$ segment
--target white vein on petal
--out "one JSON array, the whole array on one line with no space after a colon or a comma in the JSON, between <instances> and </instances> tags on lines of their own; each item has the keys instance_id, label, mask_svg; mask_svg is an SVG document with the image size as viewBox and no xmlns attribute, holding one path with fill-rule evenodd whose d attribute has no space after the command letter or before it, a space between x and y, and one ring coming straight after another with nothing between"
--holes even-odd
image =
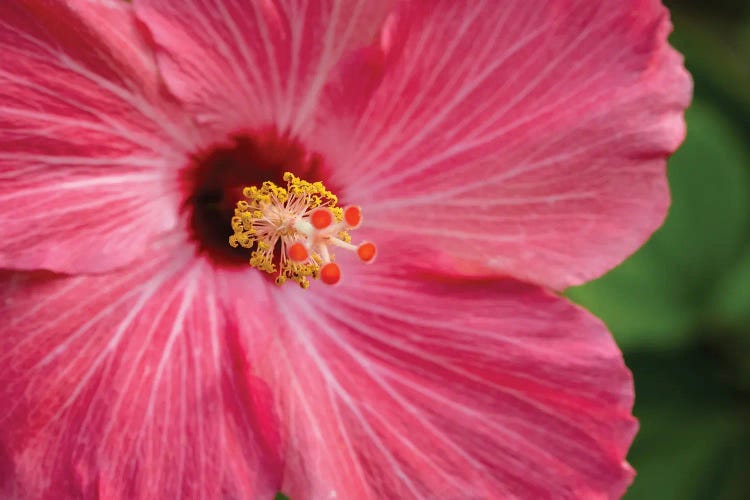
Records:
<instances>
[{"instance_id":1,"label":"white vein on petal","mask_svg":"<svg viewBox=\"0 0 750 500\"><path fill-rule=\"evenodd\" d=\"M373 370L385 372L396 382L408 385L429 398L433 399L440 405L450 406L469 416L486 416L473 409L444 397L435 392L410 382L392 369L391 366L399 366L408 371L413 369L412 364L404 363L381 351L379 355L390 359L390 363L375 363L359 355L334 333L338 330L336 326L328 323L317 314L312 313L309 306L305 306L310 321L323 322L324 326L320 330L350 355L357 364L384 390L398 403L411 413L404 403L403 398L395 398L396 391L375 374ZM426 355L423 351L398 346L365 324L354 320L352 315L345 315L328 307L326 314L346 323L372 339L386 344L398 351L406 352L455 373L461 377L502 392L528 405L548 417L558 421L589 435L577 422L559 418L554 409L529 398L511 388L494 384L455 367L438 358ZM494 434L500 434L523 442L527 441L522 435L485 419L481 419ZM560 458L551 454L542 448L536 447L539 452L559 467L572 471ZM585 452L588 448L582 443L565 440L568 445ZM416 319L413 315L404 319L388 313L392 318L409 323ZM382 308L375 312L381 315L385 313ZM467 329L463 329L458 333L465 335ZM366 310L371 311L372 304L368 304ZM449 325L442 324L440 328L449 328ZM515 373L518 378L529 378ZM442 436L446 440L450 443L450 437ZM421 420L420 424L430 424ZM467 331L476 334L474 329ZM517 423L525 423L518 419ZM506 416L505 420L512 420ZM318 304L322 308L324 304Z\"/></svg>"},{"instance_id":2,"label":"white vein on petal","mask_svg":"<svg viewBox=\"0 0 750 500\"><path fill-rule=\"evenodd\" d=\"M440 100L436 97L430 96L430 102L439 103L438 110L428 115L430 119L425 123L421 123L418 130L415 134L409 135L409 139L397 149L392 148L393 139L403 136L403 131L399 127L389 128L390 136L378 140L379 148L373 148L366 157L359 160L362 164L371 165L374 159L387 148L389 153L385 164L378 162L378 168L364 175L361 179L361 183L368 184L373 180L377 172L384 171L399 160L408 149L417 144L442 124L442 120L450 113L463 103L463 99L475 90L513 55L547 30L550 25L543 25L535 28L518 41L504 53L502 57L496 59L490 64L482 65L480 73L470 82L466 82L466 74L458 69L454 73L454 82L463 84L459 92L450 92L450 98ZM465 58L478 66L483 62L478 58ZM447 94L451 88L447 84L442 91ZM491 48L491 43L489 48L484 48L488 53Z\"/></svg>"},{"instance_id":3,"label":"white vein on petal","mask_svg":"<svg viewBox=\"0 0 750 500\"><path fill-rule=\"evenodd\" d=\"M393 469L395 476L401 479L406 488L415 496L420 496L415 484L403 470L391 452L364 418L361 412L350 396L344 389L328 367L326 362L317 351L309 338L311 331L306 330L295 337L303 347L325 381L341 401L345 404L360 423L364 431L388 463ZM297 300L295 309L296 313L300 311L301 301ZM280 303L280 307L287 309L287 304ZM291 315L292 311L288 309L287 314ZM346 429L339 429L344 433Z\"/></svg>"},{"instance_id":4,"label":"white vein on petal","mask_svg":"<svg viewBox=\"0 0 750 500\"><path fill-rule=\"evenodd\" d=\"M395 184L412 175L418 174L419 170L412 166L401 170L394 175L380 177L380 181L372 179L377 173L388 169L407 153L411 147L417 144L433 130L440 125L445 117L462 103L464 99L477 88L505 62L511 54L523 47L530 41L548 30L550 26L546 25L536 29L514 45L507 55L485 66L478 76L473 79L470 84L464 84L459 92L451 96L448 105L441 106L440 111L431 115L430 121L422 126L417 134L413 135L396 150L389 150L389 155L387 160L378 164L377 172L371 170L357 181L367 184L368 189L379 190ZM486 121L493 124L502 120L506 113L538 87L547 75L562 63L567 61L566 56L572 52L589 36L590 32L613 21L617 15L601 20L596 25L587 25L586 29L580 31L576 37L557 54L555 59L545 64L544 69L536 74L532 80L525 85L523 91L516 94L501 108L495 112L496 118ZM587 57L594 57L596 50L588 52ZM494 134L497 138L502 136L503 131ZM449 131L443 133L448 136L452 135ZM531 64L532 60L528 60L525 64ZM368 164L368 160L364 159L363 163ZM512 129L515 123L507 128ZM567 72L571 72L575 64ZM525 115L522 120L529 119ZM522 74L519 70L515 75ZM457 70L457 74L463 73Z\"/></svg>"}]
</instances>

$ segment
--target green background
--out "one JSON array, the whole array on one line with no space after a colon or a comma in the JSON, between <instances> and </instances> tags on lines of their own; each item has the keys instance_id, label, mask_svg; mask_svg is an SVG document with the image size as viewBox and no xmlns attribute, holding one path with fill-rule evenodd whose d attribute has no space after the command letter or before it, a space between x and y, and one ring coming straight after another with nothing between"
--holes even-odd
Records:
<instances>
[{"instance_id":1,"label":"green background","mask_svg":"<svg viewBox=\"0 0 750 500\"><path fill-rule=\"evenodd\" d=\"M685 143L668 163L673 202L666 223L643 248L621 266L599 280L568 291L569 297L591 310L610 326L634 374L636 389L635 413L642 427L628 456L638 474L625 499L633 500L750 499L750 2L746 0L709 1L665 1L671 9L675 29L671 41L683 54L695 82L695 100L687 114L688 134Z\"/></svg>"}]
</instances>

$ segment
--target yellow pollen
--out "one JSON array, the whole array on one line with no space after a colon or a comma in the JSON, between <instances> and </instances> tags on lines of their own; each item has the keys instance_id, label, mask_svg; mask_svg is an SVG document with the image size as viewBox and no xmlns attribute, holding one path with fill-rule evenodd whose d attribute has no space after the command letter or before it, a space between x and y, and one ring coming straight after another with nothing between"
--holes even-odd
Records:
<instances>
[{"instance_id":1,"label":"yellow pollen","mask_svg":"<svg viewBox=\"0 0 750 500\"><path fill-rule=\"evenodd\" d=\"M238 201L231 223L234 234L229 237L229 244L235 248L239 246L251 250L249 265L270 274L277 273L276 284L281 285L290 280L305 288L309 287L311 279L320 279L328 284L337 284L341 272L334 260L333 247L356 251L364 262L373 261L374 244L367 243L373 250L368 253L360 253L359 247L352 244L349 231L359 226L361 219L360 207L353 206L344 208L335 206L339 199L320 182L307 182L287 171L283 177L287 187L281 187L270 181L266 181L259 187L247 187L243 189L244 200Z\"/></svg>"}]
</instances>

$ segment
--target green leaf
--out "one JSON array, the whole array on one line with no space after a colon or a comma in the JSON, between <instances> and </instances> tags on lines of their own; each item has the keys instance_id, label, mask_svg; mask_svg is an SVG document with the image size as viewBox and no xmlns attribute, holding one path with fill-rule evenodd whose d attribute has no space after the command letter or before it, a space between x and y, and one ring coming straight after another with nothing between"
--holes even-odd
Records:
<instances>
[{"instance_id":1,"label":"green leaf","mask_svg":"<svg viewBox=\"0 0 750 500\"><path fill-rule=\"evenodd\" d=\"M624 349L639 348L667 348L688 339L692 328L703 315L706 299L713 291L726 269L731 268L741 255L750 225L750 180L746 167L750 162L743 141L739 140L732 124L707 102L696 101L687 115L689 133L686 142L670 161L669 176L674 201L665 224L642 249L622 265L604 277L586 285L569 290L567 296L586 307L606 322Z\"/></svg>"},{"instance_id":2,"label":"green leaf","mask_svg":"<svg viewBox=\"0 0 750 500\"><path fill-rule=\"evenodd\" d=\"M727 466L742 459L743 450L737 450L735 444L746 437L743 433L743 421L738 415L716 411L692 413L677 412L667 408L656 408L642 414L641 418L647 425L639 435L640 445L638 451L634 451L631 459L635 464L638 474L626 497L627 500L667 499L698 500L706 498L744 498L737 495L718 495L718 490L735 490L731 483L736 475L744 476L744 471L730 471Z\"/></svg>"},{"instance_id":3,"label":"green leaf","mask_svg":"<svg viewBox=\"0 0 750 500\"><path fill-rule=\"evenodd\" d=\"M750 94L746 90L750 85L750 66L745 45L748 27L747 17L732 12L731 7L720 16L714 3L704 2L697 2L690 7L673 9L672 13L675 29L670 42L685 55L686 66L694 74L697 92L709 92L732 106L724 110L740 118L746 117L750 110Z\"/></svg>"},{"instance_id":4,"label":"green leaf","mask_svg":"<svg viewBox=\"0 0 750 500\"><path fill-rule=\"evenodd\" d=\"M697 500L712 498L729 500L750 498L746 475L749 460L750 434L747 428L746 404L742 393L726 381L725 363L723 359L709 359L703 349L698 347L684 350L633 354L625 357L635 374L637 396L635 411L641 427L629 455L629 460L636 470L637 475L625 498L629 500L662 500L666 499Z\"/></svg>"},{"instance_id":5,"label":"green leaf","mask_svg":"<svg viewBox=\"0 0 750 500\"><path fill-rule=\"evenodd\" d=\"M713 322L725 328L746 334L750 334L750 248L748 248L743 259L736 265L728 271L718 285L712 306Z\"/></svg>"}]
</instances>

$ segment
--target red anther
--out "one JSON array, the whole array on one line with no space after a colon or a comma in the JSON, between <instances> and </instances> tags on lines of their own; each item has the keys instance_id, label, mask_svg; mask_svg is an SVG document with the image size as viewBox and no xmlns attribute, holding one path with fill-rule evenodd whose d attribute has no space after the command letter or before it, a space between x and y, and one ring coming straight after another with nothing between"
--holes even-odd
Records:
<instances>
[{"instance_id":1,"label":"red anther","mask_svg":"<svg viewBox=\"0 0 750 500\"><path fill-rule=\"evenodd\" d=\"M341 272L339 267L336 263L330 262L322 267L320 271L320 279L325 283L329 285L334 285L339 282L341 276Z\"/></svg>"},{"instance_id":2,"label":"red anther","mask_svg":"<svg viewBox=\"0 0 750 500\"><path fill-rule=\"evenodd\" d=\"M328 208L320 208L313 211L310 217L311 224L317 229L320 230L324 229L330 225L333 221L333 216Z\"/></svg>"},{"instance_id":3,"label":"red anther","mask_svg":"<svg viewBox=\"0 0 750 500\"><path fill-rule=\"evenodd\" d=\"M351 228L355 228L359 226L362 220L361 209L357 206L353 205L345 208L344 211L344 219L347 225Z\"/></svg>"},{"instance_id":4,"label":"red anther","mask_svg":"<svg viewBox=\"0 0 750 500\"><path fill-rule=\"evenodd\" d=\"M302 262L308 259L308 252L304 245L300 242L296 242L288 248L287 253L288 257L293 261L298 262Z\"/></svg>"},{"instance_id":5,"label":"red anther","mask_svg":"<svg viewBox=\"0 0 750 500\"><path fill-rule=\"evenodd\" d=\"M364 262L372 262L376 255L376 247L374 243L368 242L364 242L359 245L357 249L357 253L360 259Z\"/></svg>"}]
</instances>

